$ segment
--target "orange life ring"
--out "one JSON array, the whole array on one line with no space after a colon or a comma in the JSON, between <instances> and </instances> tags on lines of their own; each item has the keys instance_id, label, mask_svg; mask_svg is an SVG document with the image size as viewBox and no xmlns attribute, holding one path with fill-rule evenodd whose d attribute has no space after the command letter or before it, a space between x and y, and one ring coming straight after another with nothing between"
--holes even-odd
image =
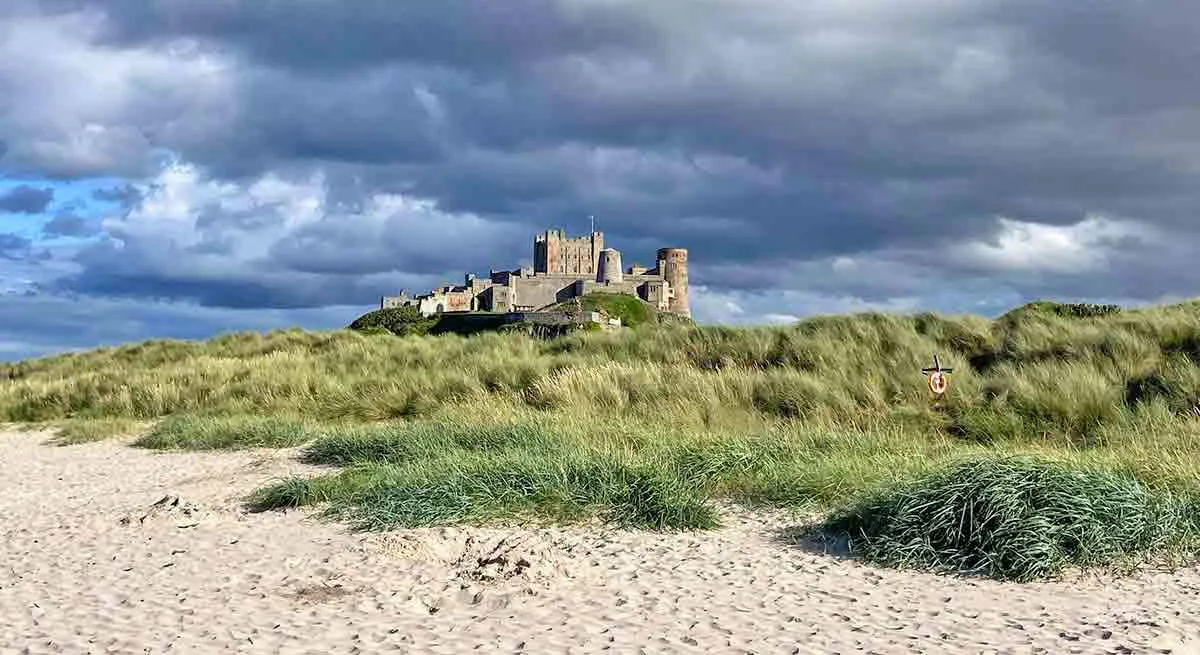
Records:
<instances>
[{"instance_id":1,"label":"orange life ring","mask_svg":"<svg viewBox=\"0 0 1200 655\"><path fill-rule=\"evenodd\" d=\"M945 393L949 386L949 382L946 374L940 371L935 371L930 373L929 378L929 388L934 394L941 395Z\"/></svg>"}]
</instances>

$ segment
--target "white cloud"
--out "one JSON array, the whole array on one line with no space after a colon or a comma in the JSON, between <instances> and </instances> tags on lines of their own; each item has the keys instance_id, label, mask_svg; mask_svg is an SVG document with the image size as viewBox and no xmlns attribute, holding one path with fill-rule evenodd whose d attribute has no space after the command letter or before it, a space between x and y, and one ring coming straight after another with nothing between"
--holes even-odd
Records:
<instances>
[{"instance_id":1,"label":"white cloud","mask_svg":"<svg viewBox=\"0 0 1200 655\"><path fill-rule=\"evenodd\" d=\"M851 272L858 268L858 263L854 258L846 256L838 256L833 259L831 266L834 272L841 273Z\"/></svg>"},{"instance_id":2,"label":"white cloud","mask_svg":"<svg viewBox=\"0 0 1200 655\"><path fill-rule=\"evenodd\" d=\"M120 293L130 288L135 295L195 299L207 304L220 304L221 293L230 294L235 307L250 301L243 294L267 305L308 306L349 302L372 302L380 295L403 287L419 289L461 279L462 273L491 265L498 269L517 265L518 250L531 237L521 227L489 221L473 214L442 211L435 201L396 193L372 193L351 205L333 200L322 173L290 178L273 173L237 182L210 179L193 165L177 161L163 169L155 179L135 185L142 199L123 213L106 218L101 225L107 238L82 252L78 259L84 270L67 281L66 288L96 293Z\"/></svg>"},{"instance_id":3,"label":"white cloud","mask_svg":"<svg viewBox=\"0 0 1200 655\"><path fill-rule=\"evenodd\" d=\"M441 99L425 85L418 85L413 88L413 94L428 117L434 124L439 126L444 125L447 119L447 111Z\"/></svg>"},{"instance_id":4,"label":"white cloud","mask_svg":"<svg viewBox=\"0 0 1200 655\"><path fill-rule=\"evenodd\" d=\"M753 324L792 322L806 315L863 312L868 311L909 312L919 307L919 298L896 298L879 301L871 301L845 294L825 293L783 288L766 288L750 291L730 291L714 289L703 286L693 286L690 291L693 314L696 320L701 323Z\"/></svg>"},{"instance_id":5,"label":"white cloud","mask_svg":"<svg viewBox=\"0 0 1200 655\"><path fill-rule=\"evenodd\" d=\"M123 171L137 173L155 168L160 153L154 144L167 140L195 140L214 133L231 116L234 87L229 61L188 39L175 39L162 46L108 47L97 42L104 16L95 10L46 16L27 15L0 20L0 142L10 143L3 165L18 172L68 175L109 174Z\"/></svg>"},{"instance_id":6,"label":"white cloud","mask_svg":"<svg viewBox=\"0 0 1200 655\"><path fill-rule=\"evenodd\" d=\"M1158 240L1158 235L1151 227L1138 223L1093 216L1071 225L1059 226L999 218L999 232L990 240L976 240L950 250L948 256L967 268L980 268L1001 272L1014 272L1080 274L1103 267L1115 250L1129 243L1148 244Z\"/></svg>"},{"instance_id":7,"label":"white cloud","mask_svg":"<svg viewBox=\"0 0 1200 655\"><path fill-rule=\"evenodd\" d=\"M180 251L217 243L227 246L219 255L245 262L265 257L271 245L297 229L321 219L325 211L325 192L323 179L319 174L303 180L286 180L269 173L246 184L216 181L204 178L195 166L177 162L166 167L150 182L134 185L142 193L142 200L125 215L106 219L101 226L115 239L126 245L136 245L148 255L156 252L167 258L177 257Z\"/></svg>"}]
</instances>

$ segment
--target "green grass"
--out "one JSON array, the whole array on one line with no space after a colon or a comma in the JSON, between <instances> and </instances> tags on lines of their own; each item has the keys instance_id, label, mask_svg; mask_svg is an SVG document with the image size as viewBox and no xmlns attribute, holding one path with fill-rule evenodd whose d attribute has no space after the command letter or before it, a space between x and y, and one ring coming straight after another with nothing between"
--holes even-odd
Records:
<instances>
[{"instance_id":1,"label":"green grass","mask_svg":"<svg viewBox=\"0 0 1200 655\"><path fill-rule=\"evenodd\" d=\"M592 292L580 298L577 306L574 300L565 302L551 309L573 310L577 307L584 311L601 311L614 318L619 318L624 326L631 328L650 325L678 323L682 324L687 321L685 317L676 320L674 316L660 311L654 306L637 297L626 294L599 292Z\"/></svg>"},{"instance_id":2,"label":"green grass","mask_svg":"<svg viewBox=\"0 0 1200 655\"><path fill-rule=\"evenodd\" d=\"M125 418L98 418L96 419L69 419L53 423L52 426L56 433L53 442L58 445L75 445L105 440L118 436L132 435L143 429L144 425L137 421Z\"/></svg>"},{"instance_id":3,"label":"green grass","mask_svg":"<svg viewBox=\"0 0 1200 655\"><path fill-rule=\"evenodd\" d=\"M260 448L284 448L298 446L314 438L317 434L311 426L299 421L273 417L240 416L236 417L210 417L186 415L170 417L158 423L155 427L135 441L133 445L141 448L163 450L234 450Z\"/></svg>"},{"instance_id":4,"label":"green grass","mask_svg":"<svg viewBox=\"0 0 1200 655\"><path fill-rule=\"evenodd\" d=\"M393 425L361 427L324 437L307 449L305 459L311 463L342 466L367 462L398 464L461 452L501 452L511 450L540 453L557 446L561 438L534 425L508 425L488 426L435 423L401 423Z\"/></svg>"},{"instance_id":5,"label":"green grass","mask_svg":"<svg viewBox=\"0 0 1200 655\"><path fill-rule=\"evenodd\" d=\"M739 328L682 324L542 339L516 334L380 336L350 330L229 335L205 342L157 341L0 365L0 422L61 424L100 438L117 426L156 423L137 445L167 450L305 446L305 458L343 470L314 480L293 480L264 490L255 498L259 506L324 505L331 512L368 528L509 520L600 520L661 529L698 529L716 524L718 500L826 512L837 511L970 458L1039 457L1070 471L1128 476L1153 493L1189 498L1200 486L1200 302L1144 309L1036 303L994 320L971 316L869 314L819 317L784 326ZM946 397L931 399L920 371L936 353L956 371ZM1090 563L1091 559L1063 555L1059 563Z\"/></svg>"},{"instance_id":6,"label":"green grass","mask_svg":"<svg viewBox=\"0 0 1200 655\"><path fill-rule=\"evenodd\" d=\"M428 334L437 325L437 318L424 318L414 306L383 308L369 312L351 322L348 328L368 335L391 334L399 336L414 336Z\"/></svg>"},{"instance_id":7,"label":"green grass","mask_svg":"<svg viewBox=\"0 0 1200 655\"><path fill-rule=\"evenodd\" d=\"M823 527L828 534L847 537L852 548L869 560L883 565L931 570L976 573L1023 583L1053 577L1070 567L1083 568L1112 565L1142 555L1195 546L1198 533L1190 502L1169 492L1152 490L1131 475L1100 471L1082 470L1051 460L1027 458L986 458L967 461L910 482L879 491L829 519Z\"/></svg>"},{"instance_id":8,"label":"green grass","mask_svg":"<svg viewBox=\"0 0 1200 655\"><path fill-rule=\"evenodd\" d=\"M661 475L656 470L598 458L558 456L550 463L525 454L509 453L487 457L477 455L441 462L435 471L422 471L418 467L371 464L353 468L335 476L310 480L290 480L258 492L253 503L260 509L296 506L318 502L331 503L330 514L350 521L365 530L431 526L513 519L528 515L560 521L575 521L596 516L624 526L652 529L711 528L720 525L714 507L697 489L676 478Z\"/></svg>"},{"instance_id":9,"label":"green grass","mask_svg":"<svg viewBox=\"0 0 1200 655\"><path fill-rule=\"evenodd\" d=\"M369 426L323 436L305 447L304 459L311 463L345 467L341 473L311 480L287 480L262 491L253 501L258 508L288 507L331 502L337 515L354 519L361 526L375 529L483 521L529 515L561 521L602 518L622 525L663 529L701 529L716 526L718 519L712 500L725 499L783 508L808 509L851 498L857 488L923 468L907 441L881 434L868 441L858 434L811 434L791 439L779 433L737 438L656 431L624 432L616 423L603 439L554 422L482 425L419 422ZM938 447L933 445L923 452L936 459Z\"/></svg>"}]
</instances>

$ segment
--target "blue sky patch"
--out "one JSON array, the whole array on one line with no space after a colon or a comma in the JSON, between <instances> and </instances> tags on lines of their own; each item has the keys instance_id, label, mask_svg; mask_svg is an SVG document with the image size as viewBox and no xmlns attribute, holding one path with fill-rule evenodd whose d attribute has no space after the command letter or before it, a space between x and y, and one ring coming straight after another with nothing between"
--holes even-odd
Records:
<instances>
[{"instance_id":1,"label":"blue sky patch","mask_svg":"<svg viewBox=\"0 0 1200 655\"><path fill-rule=\"evenodd\" d=\"M69 215L96 226L102 219L120 210L120 203L114 199L108 198L104 192L121 188L128 182L119 178L94 178L70 181L0 178L0 197L20 187L46 188L53 192L53 198L45 211L31 214L0 211L0 233L13 234L40 244L44 241L55 242L62 240L65 235L45 235L45 227L61 215Z\"/></svg>"}]
</instances>

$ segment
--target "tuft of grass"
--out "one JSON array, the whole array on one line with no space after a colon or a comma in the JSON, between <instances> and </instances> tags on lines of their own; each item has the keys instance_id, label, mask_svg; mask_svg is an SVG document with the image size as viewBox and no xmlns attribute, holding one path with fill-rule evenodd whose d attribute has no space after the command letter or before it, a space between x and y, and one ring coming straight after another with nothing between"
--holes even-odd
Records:
<instances>
[{"instance_id":1,"label":"tuft of grass","mask_svg":"<svg viewBox=\"0 0 1200 655\"><path fill-rule=\"evenodd\" d=\"M249 416L219 417L181 415L167 418L159 423L151 430L132 444L136 447L160 450L233 450L259 448L283 448L299 446L315 437L312 426L304 422L282 418Z\"/></svg>"},{"instance_id":2,"label":"tuft of grass","mask_svg":"<svg viewBox=\"0 0 1200 655\"><path fill-rule=\"evenodd\" d=\"M134 420L122 418L102 418L90 419L82 418L56 422L53 426L56 432L52 442L57 445L75 445L104 440L119 436L131 435L142 429L142 424Z\"/></svg>"},{"instance_id":3,"label":"tuft of grass","mask_svg":"<svg viewBox=\"0 0 1200 655\"><path fill-rule=\"evenodd\" d=\"M255 510L289 508L328 502L327 515L351 521L360 530L378 530L490 522L529 515L567 523L598 517L619 525L652 530L682 530L709 529L719 526L718 515L701 490L679 478L663 475L661 470L595 455L564 453L552 458L532 457L519 453L504 453L440 459L428 466L369 464L350 468L337 475L307 480L288 480L259 491L250 500Z\"/></svg>"},{"instance_id":4,"label":"tuft of grass","mask_svg":"<svg viewBox=\"0 0 1200 655\"><path fill-rule=\"evenodd\" d=\"M1075 469L1061 462L1035 457L986 457L967 460L907 483L884 488L828 519L822 528L827 535L848 538L851 548L871 562L887 566L982 575L1024 583L1054 577L1069 567L1085 568L1114 565L1138 556L1161 553L1195 539L1197 533L1188 502L1169 492L1149 488L1131 475L1104 471Z\"/></svg>"},{"instance_id":5,"label":"tuft of grass","mask_svg":"<svg viewBox=\"0 0 1200 655\"><path fill-rule=\"evenodd\" d=\"M307 462L348 467L339 474L305 480L289 480L259 491L250 502L258 510L328 503L327 514L353 521L359 528L369 530L497 521L528 515L573 522L596 517L621 525L655 529L704 529L719 525L701 477L679 475L670 457L656 457L650 450L630 456L628 439L616 436L607 442L589 440L535 423L460 425L433 421L361 427L323 436L304 450Z\"/></svg>"},{"instance_id":6,"label":"tuft of grass","mask_svg":"<svg viewBox=\"0 0 1200 655\"><path fill-rule=\"evenodd\" d=\"M337 479L328 477L308 478L295 476L284 479L273 485L258 489L250 496L248 504L253 511L259 511L295 509L305 506L328 502L339 496L339 489L335 483Z\"/></svg>"}]
</instances>

